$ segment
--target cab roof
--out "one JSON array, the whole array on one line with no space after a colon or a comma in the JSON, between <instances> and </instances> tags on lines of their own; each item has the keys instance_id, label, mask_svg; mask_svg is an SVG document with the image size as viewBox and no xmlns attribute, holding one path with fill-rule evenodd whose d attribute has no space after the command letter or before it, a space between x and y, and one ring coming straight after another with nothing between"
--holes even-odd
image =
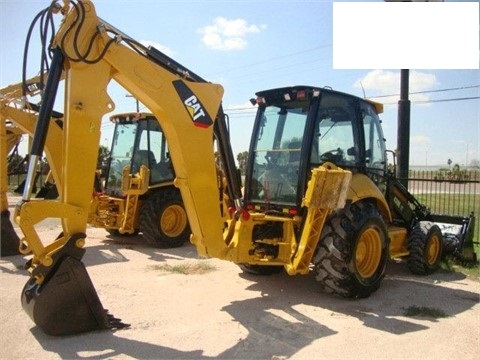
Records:
<instances>
[{"instance_id":1,"label":"cab roof","mask_svg":"<svg viewBox=\"0 0 480 360\"><path fill-rule=\"evenodd\" d=\"M299 93L305 94L309 97L319 96L320 94L325 92L334 93L340 94L356 98L362 101L364 101L374 106L376 112L379 114L383 112L383 104L368 99L364 99L354 95L334 90L330 88L322 87L316 87L308 85L298 85L286 87L276 88L256 92L256 96L262 98L268 99L271 101L276 98L280 99L284 99L284 96L288 94L291 98L296 97Z\"/></svg>"}]
</instances>

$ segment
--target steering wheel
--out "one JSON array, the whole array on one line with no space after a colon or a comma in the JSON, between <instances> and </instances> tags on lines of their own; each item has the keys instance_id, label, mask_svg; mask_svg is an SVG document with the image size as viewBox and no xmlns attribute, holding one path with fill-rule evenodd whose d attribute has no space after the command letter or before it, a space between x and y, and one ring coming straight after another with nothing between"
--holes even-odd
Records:
<instances>
[{"instance_id":1,"label":"steering wheel","mask_svg":"<svg viewBox=\"0 0 480 360\"><path fill-rule=\"evenodd\" d=\"M344 158L344 152L341 148L337 148L337 149L330 150L320 155L320 160L323 162L331 162L336 163L341 162Z\"/></svg>"},{"instance_id":2,"label":"steering wheel","mask_svg":"<svg viewBox=\"0 0 480 360\"><path fill-rule=\"evenodd\" d=\"M278 163L280 156L280 154L276 152L272 151L270 151L265 155L265 159L267 160L268 167L273 168L271 167L276 167L279 165Z\"/></svg>"}]
</instances>

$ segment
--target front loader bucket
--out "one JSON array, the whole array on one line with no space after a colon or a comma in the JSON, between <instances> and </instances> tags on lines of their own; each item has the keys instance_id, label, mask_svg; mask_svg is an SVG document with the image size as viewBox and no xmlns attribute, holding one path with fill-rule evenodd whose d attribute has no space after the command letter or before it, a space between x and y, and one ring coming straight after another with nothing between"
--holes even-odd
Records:
<instances>
[{"instance_id":1,"label":"front loader bucket","mask_svg":"<svg viewBox=\"0 0 480 360\"><path fill-rule=\"evenodd\" d=\"M37 284L33 277L27 282L22 292L21 302L24 309L37 326L47 334L57 336L68 335L96 330L119 328L128 326L107 313L101 303L83 263L74 257L68 256L63 258L60 262L41 285Z\"/></svg>"}]
</instances>

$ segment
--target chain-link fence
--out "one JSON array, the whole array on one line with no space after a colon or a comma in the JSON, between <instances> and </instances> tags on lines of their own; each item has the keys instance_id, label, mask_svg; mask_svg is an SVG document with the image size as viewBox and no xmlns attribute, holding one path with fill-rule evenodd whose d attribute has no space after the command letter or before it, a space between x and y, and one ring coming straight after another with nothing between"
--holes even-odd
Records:
<instances>
[{"instance_id":1,"label":"chain-link fence","mask_svg":"<svg viewBox=\"0 0 480 360\"><path fill-rule=\"evenodd\" d=\"M459 216L467 216L473 211L477 220L480 212L480 170L449 170L427 171L412 170L409 172L408 187L409 191L423 204L429 208L432 213ZM480 223L477 221L474 232L474 244L477 254L480 249Z\"/></svg>"}]
</instances>

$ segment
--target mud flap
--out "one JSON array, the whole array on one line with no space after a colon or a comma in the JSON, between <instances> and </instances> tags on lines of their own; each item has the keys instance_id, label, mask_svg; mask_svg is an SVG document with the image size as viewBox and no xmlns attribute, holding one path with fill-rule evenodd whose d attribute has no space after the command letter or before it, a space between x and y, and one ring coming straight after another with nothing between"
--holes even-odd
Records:
<instances>
[{"instance_id":1,"label":"mud flap","mask_svg":"<svg viewBox=\"0 0 480 360\"><path fill-rule=\"evenodd\" d=\"M47 278L39 285L32 276L24 287L21 298L22 307L38 327L47 334L56 336L69 335L96 330L121 328L129 326L112 316L104 309L83 263L77 258L73 256L62 256L57 262L49 273Z\"/></svg>"}]
</instances>

